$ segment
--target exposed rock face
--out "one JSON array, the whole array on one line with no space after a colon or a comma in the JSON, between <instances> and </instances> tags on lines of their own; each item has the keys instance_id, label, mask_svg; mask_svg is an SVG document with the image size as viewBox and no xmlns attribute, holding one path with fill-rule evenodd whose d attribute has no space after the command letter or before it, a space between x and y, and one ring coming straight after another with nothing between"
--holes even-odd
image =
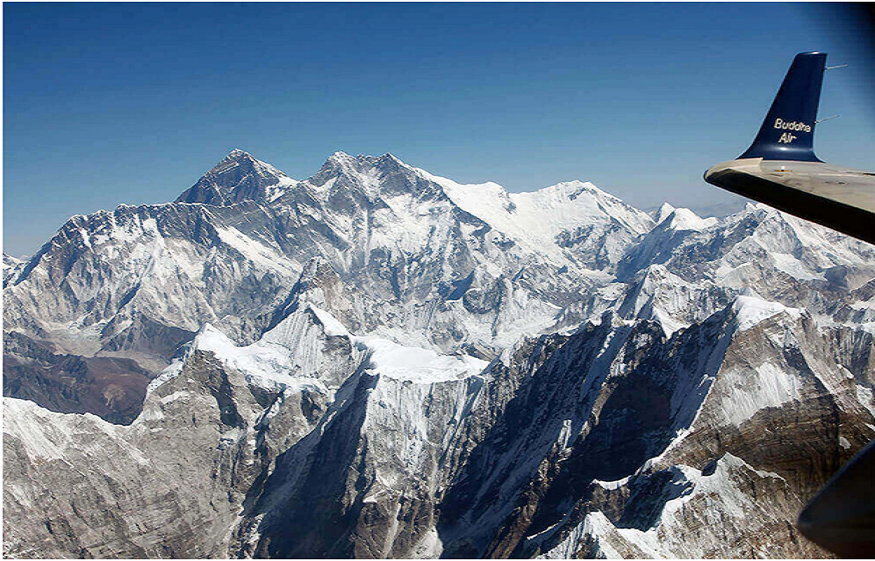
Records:
<instances>
[{"instance_id":1,"label":"exposed rock face","mask_svg":"<svg viewBox=\"0 0 875 561\"><path fill-rule=\"evenodd\" d=\"M271 201L283 195L285 191L294 187L299 183L270 165L256 159L242 150L235 149L204 176L193 186L181 194L175 201L185 203L203 203L219 206L225 206L246 201Z\"/></svg>"},{"instance_id":2,"label":"exposed rock face","mask_svg":"<svg viewBox=\"0 0 875 561\"><path fill-rule=\"evenodd\" d=\"M10 255L4 252L3 255L3 276L4 288L8 280L17 276L24 267L26 262Z\"/></svg>"},{"instance_id":3,"label":"exposed rock face","mask_svg":"<svg viewBox=\"0 0 875 561\"><path fill-rule=\"evenodd\" d=\"M142 404L151 375L131 359L104 357L84 357L72 355L59 355L19 333L9 333L4 342L3 375L4 395L22 399L29 399L50 410L62 412L92 412L113 423L128 424L140 413Z\"/></svg>"},{"instance_id":4,"label":"exposed rock face","mask_svg":"<svg viewBox=\"0 0 875 561\"><path fill-rule=\"evenodd\" d=\"M461 185L406 165L390 155L374 158L334 154L314 177L299 182L237 150L174 202L74 217L27 264L5 259L4 551L8 556L183 557L684 557L823 556L792 526L800 507L837 468L875 435L875 249L759 205L721 220L700 218L685 209L663 208L657 222L587 183L567 182L533 193L509 194L495 184Z\"/></svg>"},{"instance_id":5,"label":"exposed rock face","mask_svg":"<svg viewBox=\"0 0 875 561\"><path fill-rule=\"evenodd\" d=\"M528 543L526 552L554 556L618 552L623 555L697 557L799 555L812 556L820 553L797 532L788 513L796 513L827 479L874 435L871 408L863 407L857 396L860 386L843 366L819 359L830 339L817 332L810 317L781 311L756 325L735 331L727 346L717 375L694 376L686 390L697 389L681 407L694 410L696 419L671 426L672 440L662 452L631 470L598 474L574 509L570 524L555 526ZM737 303L734 324L749 312L752 302ZM697 403L704 388L708 394ZM575 478L583 475L572 468Z\"/></svg>"},{"instance_id":6,"label":"exposed rock face","mask_svg":"<svg viewBox=\"0 0 875 561\"><path fill-rule=\"evenodd\" d=\"M114 426L92 415L54 414L26 401L6 399L4 451L4 535L7 554L17 556L171 557L225 557L229 532L252 487L271 470L274 457L311 431L326 408L329 391L318 379L307 384L308 369L317 368L330 378L333 371L346 372L350 349L326 348L316 362L297 361L304 374L298 384L272 384L270 379L248 380L231 357L207 349L236 348L223 336L207 326L181 360L176 362L153 387L138 418L130 427ZM290 317L279 329L298 327L294 337L331 344L313 331L322 329L306 317ZM336 363L331 357L341 352Z\"/></svg>"},{"instance_id":7,"label":"exposed rock face","mask_svg":"<svg viewBox=\"0 0 875 561\"><path fill-rule=\"evenodd\" d=\"M120 207L114 211L74 217L25 265L7 259L4 315L7 329L49 345L59 354L87 357L121 356L156 374L166 366L180 344L189 340L204 323L212 323L240 343L254 342L282 312L305 265L318 256L349 291L346 324L358 332L380 334L402 342L451 351L472 346L490 358L520 336L550 327L561 308L605 281L625 247L652 226L651 218L588 184L573 181L530 194L509 195L496 185L462 186L404 164L391 156L353 158L343 153L334 154L313 178L300 182L236 149L173 204ZM556 226L543 226L545 211L556 215ZM581 238L580 229L601 234ZM578 241L566 239L573 230Z\"/></svg>"}]
</instances>

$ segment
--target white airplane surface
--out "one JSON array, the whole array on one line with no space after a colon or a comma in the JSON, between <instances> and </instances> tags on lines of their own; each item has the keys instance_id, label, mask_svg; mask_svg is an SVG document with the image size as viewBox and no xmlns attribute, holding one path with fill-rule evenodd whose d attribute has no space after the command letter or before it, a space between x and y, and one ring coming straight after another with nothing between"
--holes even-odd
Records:
<instances>
[{"instance_id":1,"label":"white airplane surface","mask_svg":"<svg viewBox=\"0 0 875 561\"><path fill-rule=\"evenodd\" d=\"M705 180L717 186L869 242L875 244L875 173L842 167L823 162L814 155L813 139L826 59L826 53L808 52L796 56L752 145L737 159L715 165L705 173Z\"/></svg>"}]
</instances>

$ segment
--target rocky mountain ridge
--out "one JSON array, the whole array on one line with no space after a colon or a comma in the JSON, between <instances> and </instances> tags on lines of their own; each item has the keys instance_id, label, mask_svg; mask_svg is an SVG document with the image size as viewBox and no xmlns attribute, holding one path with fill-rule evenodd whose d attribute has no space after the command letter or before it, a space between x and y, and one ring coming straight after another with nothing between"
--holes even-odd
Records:
<instances>
[{"instance_id":1,"label":"rocky mountain ridge","mask_svg":"<svg viewBox=\"0 0 875 561\"><path fill-rule=\"evenodd\" d=\"M4 549L10 556L325 557L822 556L791 525L799 508L838 467L875 434L875 248L757 204L722 220L665 205L653 218L584 182L567 182L532 193L508 193L496 184L462 185L384 156L333 155L314 177L300 182L236 149L174 202L73 217L27 264L4 259L5 369L17 372L4 395L35 400L4 398ZM143 410L109 411L105 402L139 396ZM119 383L119 367L142 380L138 390Z\"/></svg>"}]
</instances>

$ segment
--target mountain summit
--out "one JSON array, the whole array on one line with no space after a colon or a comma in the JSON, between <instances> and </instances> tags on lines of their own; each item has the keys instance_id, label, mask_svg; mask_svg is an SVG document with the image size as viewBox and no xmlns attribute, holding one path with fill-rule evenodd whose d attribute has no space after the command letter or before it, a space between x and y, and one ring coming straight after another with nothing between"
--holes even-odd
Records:
<instances>
[{"instance_id":1,"label":"mountain summit","mask_svg":"<svg viewBox=\"0 0 875 561\"><path fill-rule=\"evenodd\" d=\"M220 206L235 204L246 200L263 201L271 201L282 195L286 190L295 186L297 182L272 166L254 158L248 153L239 149L234 149L215 166L199 179L197 183L180 195L175 202L202 203Z\"/></svg>"},{"instance_id":2,"label":"mountain summit","mask_svg":"<svg viewBox=\"0 0 875 561\"><path fill-rule=\"evenodd\" d=\"M495 183L464 185L406 164L393 156L332 155L315 175L299 182L241 150L234 150L173 203L121 207L72 218L26 263L4 258L4 555L11 557L363 558L488 557L813 557L825 554L803 539L791 522L803 504L875 431L875 247L759 205L719 220L666 206L653 218L587 182L569 181L528 193L510 193Z\"/></svg>"}]
</instances>

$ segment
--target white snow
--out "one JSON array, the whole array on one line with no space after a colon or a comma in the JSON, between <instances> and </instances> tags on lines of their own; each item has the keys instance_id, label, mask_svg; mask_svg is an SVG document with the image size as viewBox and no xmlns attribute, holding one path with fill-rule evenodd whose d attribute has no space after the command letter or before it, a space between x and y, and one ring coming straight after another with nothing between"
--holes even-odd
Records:
<instances>
[{"instance_id":1,"label":"white snow","mask_svg":"<svg viewBox=\"0 0 875 561\"><path fill-rule=\"evenodd\" d=\"M417 544L413 552L415 559L436 559L440 558L443 551L443 544L436 528L430 528L423 534L421 539Z\"/></svg>"},{"instance_id":2,"label":"white snow","mask_svg":"<svg viewBox=\"0 0 875 561\"><path fill-rule=\"evenodd\" d=\"M795 278L802 280L824 279L823 273L812 273L807 266L791 254L779 252L771 252L769 254L774 262L776 268L786 273Z\"/></svg>"},{"instance_id":3,"label":"white snow","mask_svg":"<svg viewBox=\"0 0 875 561\"><path fill-rule=\"evenodd\" d=\"M75 453L90 456L105 453L101 438L95 438L96 433L106 434L121 453L126 454L127 458L141 465L149 465L149 461L140 451L123 438L130 431L130 427L112 424L90 413L57 413L41 407L30 401L3 397L3 435L17 438L24 446L30 458L38 458L46 461L59 460L67 462L68 450L75 449Z\"/></svg>"},{"instance_id":4,"label":"white snow","mask_svg":"<svg viewBox=\"0 0 875 561\"><path fill-rule=\"evenodd\" d=\"M689 327L690 323L675 320L671 315L658 308L654 307L652 310L651 319L658 322L662 328L667 338L670 338L679 330Z\"/></svg>"},{"instance_id":5,"label":"white snow","mask_svg":"<svg viewBox=\"0 0 875 561\"><path fill-rule=\"evenodd\" d=\"M657 225L661 223L673 213L677 209L669 203L665 202L660 207L655 215L655 222Z\"/></svg>"},{"instance_id":6,"label":"white snow","mask_svg":"<svg viewBox=\"0 0 875 561\"><path fill-rule=\"evenodd\" d=\"M239 347L220 331L207 323L195 338L193 345L195 349L213 352L219 359L243 374L248 382L272 390L281 390L291 387L311 387L322 393L328 392L325 386L317 377L316 369L320 352L314 330L300 329L301 337L292 341L292 349L272 341L267 335L257 342L251 345ZM306 321L300 313L291 318L287 318L283 323Z\"/></svg>"},{"instance_id":7,"label":"white snow","mask_svg":"<svg viewBox=\"0 0 875 561\"><path fill-rule=\"evenodd\" d=\"M762 509L746 489L739 488L747 479L734 475L742 471L761 478L784 479L773 473L754 469L738 457L726 453L718 462L713 474L705 477L699 470L683 465L672 466L672 498L666 501L655 524L645 531L634 528L616 528L601 511L590 512L583 522L559 545L545 554L542 558L570 558L575 554L584 539L594 539L597 551L608 558L623 558L616 548L625 550L630 546L639 549L647 558L701 557L708 552L708 545L689 539L689 522L691 518L705 523L739 525L752 515L763 516ZM719 528L713 531L719 535Z\"/></svg>"},{"instance_id":8,"label":"white snow","mask_svg":"<svg viewBox=\"0 0 875 561\"><path fill-rule=\"evenodd\" d=\"M776 302L770 302L751 296L738 296L733 305L733 311L735 312L738 331L744 331L775 315L783 312L788 314L791 318L798 319L802 314L802 310L795 308L790 308Z\"/></svg>"},{"instance_id":9,"label":"white snow","mask_svg":"<svg viewBox=\"0 0 875 561\"><path fill-rule=\"evenodd\" d=\"M713 217L704 219L695 214L692 210L685 208L678 208L673 210L671 214L662 221L669 220L666 226L670 229L678 231L687 230L702 231L718 223L717 219Z\"/></svg>"},{"instance_id":10,"label":"white snow","mask_svg":"<svg viewBox=\"0 0 875 561\"><path fill-rule=\"evenodd\" d=\"M181 390L165 396L159 400L162 405L166 405L173 402L180 400L184 400L190 396L190 392Z\"/></svg>"},{"instance_id":11,"label":"white snow","mask_svg":"<svg viewBox=\"0 0 875 561\"><path fill-rule=\"evenodd\" d=\"M175 360L167 367L163 370L159 376L154 379L148 384L146 392L146 398L159 387L165 383L179 376L179 375L183 370L186 358L180 358Z\"/></svg>"},{"instance_id":12,"label":"white snow","mask_svg":"<svg viewBox=\"0 0 875 561\"><path fill-rule=\"evenodd\" d=\"M238 346L219 330L207 323L194 339L193 349L211 351L221 360L245 375L247 381L270 388L285 388L303 385L313 386L324 393L328 390L318 377L324 337L347 337L366 358L365 367L373 373L395 379L413 381L419 383L431 383L462 379L480 372L487 366L488 362L465 355L457 356L440 354L434 350L400 345L390 340L371 336L354 336L330 313L313 305L309 305L302 311L295 312L255 343L247 346ZM162 376L168 379L178 372L169 368ZM320 326L314 325L307 312L312 312Z\"/></svg>"},{"instance_id":13,"label":"white snow","mask_svg":"<svg viewBox=\"0 0 875 561\"><path fill-rule=\"evenodd\" d=\"M265 195L269 203L281 197L290 190L298 186L301 183L291 178L284 173L268 163L254 159L254 166L257 172L263 175L273 176L277 178L277 183L267 186Z\"/></svg>"},{"instance_id":14,"label":"white snow","mask_svg":"<svg viewBox=\"0 0 875 561\"><path fill-rule=\"evenodd\" d=\"M29 457L47 460L64 459L63 447L69 442L69 435L64 427L52 422L43 422L51 416L49 411L41 408L31 401L5 397L3 401L4 409L4 435L10 435L19 439L23 444Z\"/></svg>"},{"instance_id":15,"label":"white snow","mask_svg":"<svg viewBox=\"0 0 875 561\"><path fill-rule=\"evenodd\" d=\"M856 394L859 401L874 417L875 415L875 393L869 388L860 384L856 384Z\"/></svg>"},{"instance_id":16,"label":"white snow","mask_svg":"<svg viewBox=\"0 0 875 561\"><path fill-rule=\"evenodd\" d=\"M328 312L321 309L309 303L308 307L316 316L319 321L322 325L327 336L349 336L350 334L346 328L332 315Z\"/></svg>"},{"instance_id":17,"label":"white snow","mask_svg":"<svg viewBox=\"0 0 875 561\"><path fill-rule=\"evenodd\" d=\"M441 355L434 350L403 346L386 339L371 337L353 337L356 344L370 352L365 367L373 373L395 379L412 381L418 383L434 383L462 379L480 373L489 363L466 355L460 356Z\"/></svg>"},{"instance_id":18,"label":"white snow","mask_svg":"<svg viewBox=\"0 0 875 561\"><path fill-rule=\"evenodd\" d=\"M598 223L609 223L613 218L639 235L650 230L653 225L652 219L644 213L626 205L619 199L602 191L590 182L573 181L561 183L532 192L508 193L502 186L492 182L481 184L460 184L450 179L434 175L417 168L411 168L424 177L439 184L456 205L484 221L494 228L510 237L531 251L561 257L561 250L556 243L556 238L561 232Z\"/></svg>"},{"instance_id":19,"label":"white snow","mask_svg":"<svg viewBox=\"0 0 875 561\"><path fill-rule=\"evenodd\" d=\"M601 554L607 559L623 559L624 557L612 547L606 537L617 531L602 511L594 511L587 514L583 522L576 526L566 538L555 547L536 558L541 559L575 559L581 543L588 538L596 538L596 542L593 553L597 556Z\"/></svg>"},{"instance_id":20,"label":"white snow","mask_svg":"<svg viewBox=\"0 0 875 561\"><path fill-rule=\"evenodd\" d=\"M794 374L785 372L773 364L765 363L752 369L747 365L735 367L724 371L722 382L731 387L733 391L725 393L721 400L721 409L729 423L739 426L761 410L768 407L779 407L785 403L801 397L802 381Z\"/></svg>"},{"instance_id":21,"label":"white snow","mask_svg":"<svg viewBox=\"0 0 875 561\"><path fill-rule=\"evenodd\" d=\"M618 480L610 481L593 480L593 483L601 487L606 490L615 490L627 484L632 476L628 476Z\"/></svg>"},{"instance_id":22,"label":"white snow","mask_svg":"<svg viewBox=\"0 0 875 561\"><path fill-rule=\"evenodd\" d=\"M216 231L222 241L235 249L241 254L252 262L269 270L281 270L285 272L294 272L289 264L289 260L281 255L274 249L260 243L251 237L245 235L235 228L231 227L216 227Z\"/></svg>"}]
</instances>

